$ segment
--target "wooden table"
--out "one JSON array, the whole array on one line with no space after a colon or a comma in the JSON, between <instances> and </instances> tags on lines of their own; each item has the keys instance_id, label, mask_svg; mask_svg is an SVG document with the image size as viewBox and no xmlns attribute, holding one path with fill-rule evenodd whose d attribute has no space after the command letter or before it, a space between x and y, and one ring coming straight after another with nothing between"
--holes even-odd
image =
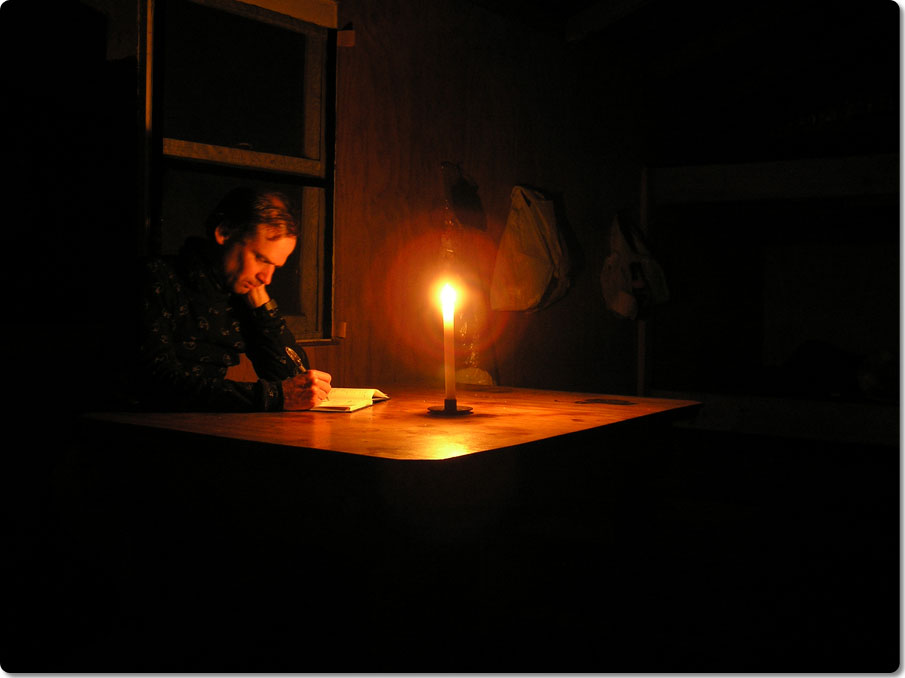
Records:
<instances>
[{"instance_id":1,"label":"wooden table","mask_svg":"<svg viewBox=\"0 0 905 678\"><path fill-rule=\"evenodd\" d=\"M58 542L43 560L41 586L50 586L35 614L49 647L69 647L79 662L50 667L57 672L165 673L492 672L536 673L731 670L783 670L792 637L799 654L792 667L860 668L844 659L884 645L897 662L897 456L787 445L741 437L710 439L671 425L671 419L694 415L696 402L511 388L462 387L458 400L474 412L457 419L434 418L426 408L441 404L442 389L385 387L392 400L351 414L315 413L231 414L100 413L83 418L84 430L55 470ZM850 640L849 619L870 621ZM843 650L824 655L826 637Z\"/></svg>"},{"instance_id":2,"label":"wooden table","mask_svg":"<svg viewBox=\"0 0 905 678\"><path fill-rule=\"evenodd\" d=\"M443 405L443 390L416 386L386 388L391 400L352 413L300 412L223 414L217 413L101 413L89 415L94 420L284 446L322 450L397 460L441 460L547 440L641 418L653 419L687 415L700 404L693 401L646 398L518 388L469 386L458 390L458 404L473 407L472 413L456 417L439 416L428 412L428 406Z\"/></svg>"},{"instance_id":3,"label":"wooden table","mask_svg":"<svg viewBox=\"0 0 905 678\"><path fill-rule=\"evenodd\" d=\"M84 437L63 477L75 494L65 506L82 562L97 562L104 581L117 582L114 594L93 591L91 598L138 601L122 612L126 647L139 647L118 670L236 671L255 672L547 670L596 667L581 658L598 644L599 613L614 606L613 592L598 583L610 579L621 592L626 577L605 574L614 564L614 520L633 527L625 518L649 491L648 478L664 465L647 455L672 417L692 414L696 402L499 387L463 387L458 393L458 404L474 408L471 414L450 418L428 414L428 407L442 404L442 388L386 387L390 400L353 413L312 412L237 414L165 413L98 413L85 417ZM561 647L574 646L562 661Z\"/></svg>"}]
</instances>

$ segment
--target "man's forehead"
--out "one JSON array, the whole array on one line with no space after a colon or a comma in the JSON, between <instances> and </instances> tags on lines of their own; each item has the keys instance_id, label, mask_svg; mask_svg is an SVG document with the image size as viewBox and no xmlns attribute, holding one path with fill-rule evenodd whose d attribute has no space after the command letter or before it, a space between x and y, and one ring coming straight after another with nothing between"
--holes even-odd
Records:
<instances>
[{"instance_id":1,"label":"man's forehead","mask_svg":"<svg viewBox=\"0 0 905 678\"><path fill-rule=\"evenodd\" d=\"M255 235L247 241L249 248L257 255L266 259L271 263L282 265L291 253L295 247L297 240L295 236L283 234L268 234L266 230L259 227Z\"/></svg>"},{"instance_id":2,"label":"man's forehead","mask_svg":"<svg viewBox=\"0 0 905 678\"><path fill-rule=\"evenodd\" d=\"M294 242L297 240L297 236L287 233L284 229L278 228L265 224L258 224L254 229L248 232L247 240L250 242L263 241L274 242L282 240L288 240Z\"/></svg>"}]
</instances>

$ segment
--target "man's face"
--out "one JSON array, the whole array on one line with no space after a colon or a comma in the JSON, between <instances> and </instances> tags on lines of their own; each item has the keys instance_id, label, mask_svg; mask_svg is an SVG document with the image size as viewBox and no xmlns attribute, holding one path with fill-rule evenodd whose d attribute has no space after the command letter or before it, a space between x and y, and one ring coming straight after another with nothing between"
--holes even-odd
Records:
<instances>
[{"instance_id":1,"label":"man's face","mask_svg":"<svg viewBox=\"0 0 905 678\"><path fill-rule=\"evenodd\" d=\"M258 227L253 235L229 241L217 234L217 241L225 246L223 256L225 278L230 289L237 294L246 294L255 287L270 284L274 271L283 266L295 247L296 237L282 237L272 240L266 237L266 230Z\"/></svg>"}]
</instances>

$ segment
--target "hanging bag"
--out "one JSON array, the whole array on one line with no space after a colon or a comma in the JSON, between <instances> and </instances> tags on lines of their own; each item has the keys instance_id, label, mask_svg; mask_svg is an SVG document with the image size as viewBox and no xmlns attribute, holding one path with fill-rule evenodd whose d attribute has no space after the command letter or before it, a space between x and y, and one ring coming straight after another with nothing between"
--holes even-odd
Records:
<instances>
[{"instance_id":1,"label":"hanging bag","mask_svg":"<svg viewBox=\"0 0 905 678\"><path fill-rule=\"evenodd\" d=\"M563 296L569 288L569 258L556 222L554 203L538 191L516 185L512 190L510 210L497 252L490 290L491 307L496 310L519 311L536 311L551 304Z\"/></svg>"},{"instance_id":2,"label":"hanging bag","mask_svg":"<svg viewBox=\"0 0 905 678\"><path fill-rule=\"evenodd\" d=\"M610 254L605 260L600 277L603 294L607 307L622 318L635 319L645 316L652 306L664 303L669 300L669 292L664 274L660 266L650 254L640 229L615 215L610 228Z\"/></svg>"}]
</instances>

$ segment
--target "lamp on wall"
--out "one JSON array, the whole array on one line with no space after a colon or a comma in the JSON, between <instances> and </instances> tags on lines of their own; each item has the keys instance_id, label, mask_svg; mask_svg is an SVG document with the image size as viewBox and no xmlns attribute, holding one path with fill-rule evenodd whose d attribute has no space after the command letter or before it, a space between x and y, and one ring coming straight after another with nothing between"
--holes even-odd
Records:
<instances>
[{"instance_id":1,"label":"lamp on wall","mask_svg":"<svg viewBox=\"0 0 905 678\"><path fill-rule=\"evenodd\" d=\"M477 184L465 175L458 164L446 161L439 165L444 195L441 208L437 216L437 223L440 233L440 255L442 268L456 278L455 285L459 298L456 308L456 344L460 350L461 360L456 376L459 383L493 385L498 382L496 362L492 347L494 334L490 324L487 288L491 264L496 245L487 232L487 221Z\"/></svg>"}]
</instances>

